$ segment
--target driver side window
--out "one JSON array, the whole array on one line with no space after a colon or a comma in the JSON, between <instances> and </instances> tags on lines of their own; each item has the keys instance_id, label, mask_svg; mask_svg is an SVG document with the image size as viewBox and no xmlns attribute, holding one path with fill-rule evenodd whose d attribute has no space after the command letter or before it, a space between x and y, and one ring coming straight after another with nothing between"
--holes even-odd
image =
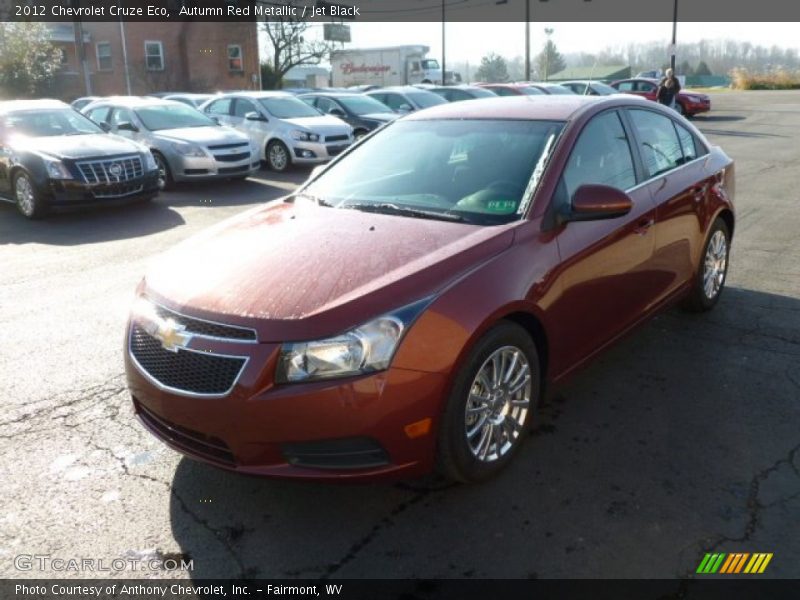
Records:
<instances>
[{"instance_id":1,"label":"driver side window","mask_svg":"<svg viewBox=\"0 0 800 600\"><path fill-rule=\"evenodd\" d=\"M614 187L624 191L636 185L636 178L629 140L616 111L609 111L596 116L585 126L573 148L559 186L565 196L564 201L569 201L580 186L586 184L600 184Z\"/></svg>"},{"instance_id":2,"label":"driver side window","mask_svg":"<svg viewBox=\"0 0 800 600\"><path fill-rule=\"evenodd\" d=\"M111 114L110 123L112 131L117 131L120 123L133 123L133 117L131 111L127 109L121 108L115 108Z\"/></svg>"}]
</instances>

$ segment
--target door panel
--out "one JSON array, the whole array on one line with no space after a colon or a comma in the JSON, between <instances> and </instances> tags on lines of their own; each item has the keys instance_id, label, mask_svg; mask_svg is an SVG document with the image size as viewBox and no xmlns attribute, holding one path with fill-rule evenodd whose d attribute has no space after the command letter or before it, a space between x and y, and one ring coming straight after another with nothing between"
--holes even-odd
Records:
<instances>
[{"instance_id":1,"label":"door panel","mask_svg":"<svg viewBox=\"0 0 800 600\"><path fill-rule=\"evenodd\" d=\"M562 295L551 307L555 329L555 344L563 345L557 354L564 365L575 364L611 340L642 317L643 311L652 303L654 271L652 261L655 244L652 226L655 220L655 206L648 190L636 186L635 170L629 142L616 111L607 111L593 118L583 130L572 151L554 199L557 205L569 204L571 196L580 185L594 183L630 190L633 207L629 214L614 219L566 223L555 232L562 263L558 277Z\"/></svg>"},{"instance_id":2,"label":"door panel","mask_svg":"<svg viewBox=\"0 0 800 600\"><path fill-rule=\"evenodd\" d=\"M650 176L656 177L647 186L657 207L655 234L654 266L662 276L658 300L667 297L690 280L694 272L693 249L699 236L703 235L699 211L704 205L703 199L707 193L710 185L703 171L702 161L696 161L692 136L687 130L692 145L684 151L673 120L654 111L634 109L629 111L643 157L651 156L644 161Z\"/></svg>"}]
</instances>

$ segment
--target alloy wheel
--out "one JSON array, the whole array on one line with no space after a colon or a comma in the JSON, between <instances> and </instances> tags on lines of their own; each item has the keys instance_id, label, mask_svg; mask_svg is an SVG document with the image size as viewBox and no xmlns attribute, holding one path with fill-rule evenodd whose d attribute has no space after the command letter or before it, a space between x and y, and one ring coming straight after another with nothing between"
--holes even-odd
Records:
<instances>
[{"instance_id":1,"label":"alloy wheel","mask_svg":"<svg viewBox=\"0 0 800 600\"><path fill-rule=\"evenodd\" d=\"M168 174L168 168L165 161L160 154L153 154L158 168L158 189L162 191L166 189Z\"/></svg>"},{"instance_id":2,"label":"alloy wheel","mask_svg":"<svg viewBox=\"0 0 800 600\"><path fill-rule=\"evenodd\" d=\"M478 371L470 387L469 396L466 406L465 435L470 451L479 461L487 463L493 462L503 457L519 443L531 401L532 383L529 362L523 351L513 346L505 346L498 349L489 356Z\"/></svg>"},{"instance_id":3,"label":"alloy wheel","mask_svg":"<svg viewBox=\"0 0 800 600\"><path fill-rule=\"evenodd\" d=\"M275 170L282 171L287 167L288 161L288 156L284 147L279 144L273 144L269 150L269 158L270 166Z\"/></svg>"},{"instance_id":4,"label":"alloy wheel","mask_svg":"<svg viewBox=\"0 0 800 600\"><path fill-rule=\"evenodd\" d=\"M27 217L31 217L35 211L35 196L33 188L27 176L22 175L17 178L15 188L15 195L21 212Z\"/></svg>"},{"instance_id":5,"label":"alloy wheel","mask_svg":"<svg viewBox=\"0 0 800 600\"><path fill-rule=\"evenodd\" d=\"M727 266L727 262L728 246L726 237L723 231L717 229L712 236L708 244L704 261L703 287L705 295L709 299L713 299L718 295L724 282Z\"/></svg>"}]
</instances>

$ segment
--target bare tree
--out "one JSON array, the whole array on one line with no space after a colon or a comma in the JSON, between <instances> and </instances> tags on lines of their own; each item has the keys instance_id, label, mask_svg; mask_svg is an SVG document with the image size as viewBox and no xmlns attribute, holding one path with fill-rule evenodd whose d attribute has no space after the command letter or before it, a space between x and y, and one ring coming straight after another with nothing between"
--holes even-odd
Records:
<instances>
[{"instance_id":1,"label":"bare tree","mask_svg":"<svg viewBox=\"0 0 800 600\"><path fill-rule=\"evenodd\" d=\"M267 21L262 25L262 29L266 35L270 46L271 60L271 66L275 73L276 78L279 82L291 68L303 65L310 65L319 64L321 60L329 56L333 47L332 43L320 40L308 39L307 32L310 26L309 22L288 16Z\"/></svg>"}]
</instances>

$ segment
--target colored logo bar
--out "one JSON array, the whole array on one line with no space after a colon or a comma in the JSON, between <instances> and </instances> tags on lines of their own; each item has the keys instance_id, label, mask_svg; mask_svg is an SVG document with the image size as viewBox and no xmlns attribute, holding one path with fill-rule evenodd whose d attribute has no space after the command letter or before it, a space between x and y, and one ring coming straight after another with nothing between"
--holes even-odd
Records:
<instances>
[{"instance_id":1,"label":"colored logo bar","mask_svg":"<svg viewBox=\"0 0 800 600\"><path fill-rule=\"evenodd\" d=\"M752 574L763 573L773 556L773 553L706 553L696 571L699 574L737 574L741 573L748 574Z\"/></svg>"}]
</instances>

